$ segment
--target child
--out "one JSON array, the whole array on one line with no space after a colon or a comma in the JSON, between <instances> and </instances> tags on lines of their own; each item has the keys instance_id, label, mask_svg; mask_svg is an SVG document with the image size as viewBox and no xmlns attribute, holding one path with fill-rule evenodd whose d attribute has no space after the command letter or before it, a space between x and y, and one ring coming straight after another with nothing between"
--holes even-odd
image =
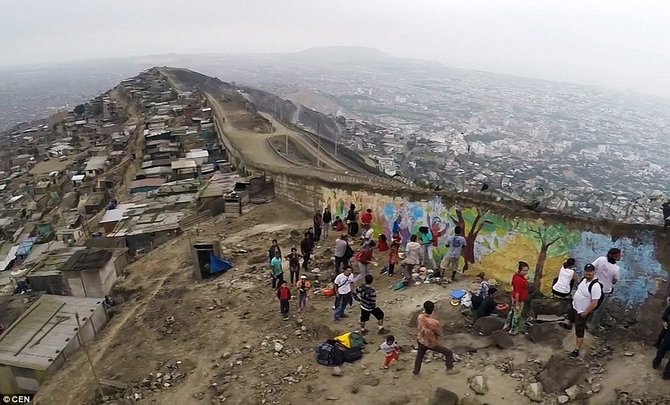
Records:
<instances>
[{"instance_id":1,"label":"child","mask_svg":"<svg viewBox=\"0 0 670 405\"><path fill-rule=\"evenodd\" d=\"M389 253L389 257L388 276L393 276L394 272L395 265L398 263L399 253L399 248L400 244L394 240L391 244L390 250Z\"/></svg>"},{"instance_id":2,"label":"child","mask_svg":"<svg viewBox=\"0 0 670 405\"><path fill-rule=\"evenodd\" d=\"M285 320L288 319L289 309L289 301L291 298L291 291L286 282L286 281L282 280L279 285L279 287L277 290L277 296L280 302L280 311L283 316Z\"/></svg>"},{"instance_id":3,"label":"child","mask_svg":"<svg viewBox=\"0 0 670 405\"><path fill-rule=\"evenodd\" d=\"M400 232L394 232L392 236L392 242L397 242L399 244L401 243L401 239L402 239L399 233Z\"/></svg>"},{"instance_id":4,"label":"child","mask_svg":"<svg viewBox=\"0 0 670 405\"><path fill-rule=\"evenodd\" d=\"M289 262L290 276L290 283L292 284L298 282L299 278L300 260L303 256L297 252L297 248L292 248L290 254L285 257Z\"/></svg>"},{"instance_id":5,"label":"child","mask_svg":"<svg viewBox=\"0 0 670 405\"><path fill-rule=\"evenodd\" d=\"M385 234L380 234L379 238L378 239L378 251L383 252L387 251L389 248L387 238Z\"/></svg>"},{"instance_id":6,"label":"child","mask_svg":"<svg viewBox=\"0 0 670 405\"><path fill-rule=\"evenodd\" d=\"M307 304L308 296L308 292L311 287L311 283L307 279L307 275L302 275L296 285L299 293L299 307L301 312L305 310Z\"/></svg>"},{"instance_id":7,"label":"child","mask_svg":"<svg viewBox=\"0 0 670 405\"><path fill-rule=\"evenodd\" d=\"M385 357L384 364L380 369L388 369L390 365L393 361L397 361L399 357L400 349L393 335L388 335L385 342L380 345L380 350L384 353Z\"/></svg>"}]
</instances>

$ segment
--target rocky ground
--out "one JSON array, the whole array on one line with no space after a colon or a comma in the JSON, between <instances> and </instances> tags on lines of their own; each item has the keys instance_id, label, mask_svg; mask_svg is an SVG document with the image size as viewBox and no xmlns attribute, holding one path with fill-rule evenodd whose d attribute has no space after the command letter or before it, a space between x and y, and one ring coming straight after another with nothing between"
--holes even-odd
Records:
<instances>
[{"instance_id":1,"label":"rocky ground","mask_svg":"<svg viewBox=\"0 0 670 405\"><path fill-rule=\"evenodd\" d=\"M381 304L387 315L387 326L404 348L399 361L389 370L379 370L383 357L376 349L384 337L370 333L364 359L336 370L315 364L313 348L325 339L357 328L358 308L353 308L350 317L335 325L332 320L332 299L312 294L309 310L300 315L293 300L290 320L280 318L277 299L269 284L265 255L273 237L279 240L284 254L299 243L300 231L309 225L304 213L276 202L252 208L250 212L237 219L214 218L132 263L114 293L121 303L101 339L89 347L101 385L99 390L82 351L41 388L37 403L100 404L302 404L313 402L360 404L523 404L527 403L642 404L670 404L670 386L650 365L653 349L630 338L588 339L584 359L571 360L567 357L574 345L574 336L554 323L536 324L527 335L512 337L497 332L501 324L497 319L485 319L474 324L447 300L451 289L468 286L469 279L445 287L432 284L418 285L396 293L389 288L399 278L377 277L375 282ZM416 316L426 298L438 301L437 313L443 324L445 344L457 353L459 375L446 375L440 357L428 355L419 378L411 376ZM194 283L191 276L190 242L220 238L226 258L234 260L235 269L217 278ZM327 280L332 270L330 247L333 236L319 248L313 265L320 270L309 275L316 280Z\"/></svg>"}]
</instances>

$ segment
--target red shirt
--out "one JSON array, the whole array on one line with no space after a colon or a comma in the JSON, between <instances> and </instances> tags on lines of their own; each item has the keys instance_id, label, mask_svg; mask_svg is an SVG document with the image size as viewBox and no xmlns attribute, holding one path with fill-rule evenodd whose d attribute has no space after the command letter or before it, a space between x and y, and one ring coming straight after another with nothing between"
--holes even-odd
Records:
<instances>
[{"instance_id":1,"label":"red shirt","mask_svg":"<svg viewBox=\"0 0 670 405\"><path fill-rule=\"evenodd\" d=\"M367 212L365 212L365 213L361 215L361 223L364 224L370 224L372 221L372 214Z\"/></svg>"},{"instance_id":2,"label":"red shirt","mask_svg":"<svg viewBox=\"0 0 670 405\"><path fill-rule=\"evenodd\" d=\"M379 240L378 245L378 250L381 252L387 251L389 248L387 241L381 240Z\"/></svg>"},{"instance_id":3,"label":"red shirt","mask_svg":"<svg viewBox=\"0 0 670 405\"><path fill-rule=\"evenodd\" d=\"M284 285L284 286L279 287L278 292L277 290L277 295L280 300L289 300L291 297L291 291L289 287Z\"/></svg>"},{"instance_id":4,"label":"red shirt","mask_svg":"<svg viewBox=\"0 0 670 405\"><path fill-rule=\"evenodd\" d=\"M514 274L512 280L512 284L513 290L512 295L513 297L518 294L519 298L519 302L525 302L528 298L528 280L523 276L521 276L518 272Z\"/></svg>"},{"instance_id":5,"label":"red shirt","mask_svg":"<svg viewBox=\"0 0 670 405\"><path fill-rule=\"evenodd\" d=\"M398 262L398 250L399 250L397 245L392 245L389 255L389 264L397 264Z\"/></svg>"},{"instance_id":6,"label":"red shirt","mask_svg":"<svg viewBox=\"0 0 670 405\"><path fill-rule=\"evenodd\" d=\"M367 248L360 249L357 255L357 259L360 263L365 264L369 264L372 259L373 255L371 249Z\"/></svg>"}]
</instances>

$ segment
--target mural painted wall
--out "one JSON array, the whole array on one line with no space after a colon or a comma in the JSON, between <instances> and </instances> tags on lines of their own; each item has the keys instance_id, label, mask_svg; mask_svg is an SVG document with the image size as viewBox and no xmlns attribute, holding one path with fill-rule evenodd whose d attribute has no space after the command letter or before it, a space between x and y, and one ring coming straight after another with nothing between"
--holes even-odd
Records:
<instances>
[{"instance_id":1,"label":"mural painted wall","mask_svg":"<svg viewBox=\"0 0 670 405\"><path fill-rule=\"evenodd\" d=\"M621 279L615 291L615 299L631 306L642 304L650 294L654 294L668 275L656 258L656 247L654 235L650 232L640 232L629 237L614 239L609 235L577 230L558 224L545 223L541 219L533 220L506 217L474 208L464 208L444 205L439 197L428 201L409 201L401 197L392 197L384 195L323 188L321 201L323 206L329 206L335 215L344 218L350 205L355 204L357 210L373 209L373 227L376 235L383 233L390 235L394 230L399 232L405 245L411 235L417 233L420 226L428 226L437 237L438 243L434 250L434 257L437 263L446 252L445 240L452 234L455 226L460 225L468 242L461 258L461 265L466 267L469 275L484 271L488 277L508 284L520 260L530 263L529 280L542 289L546 293L550 293L553 281L566 258L575 257L579 269L603 255L612 247L619 247L623 252L623 258L619 264L621 268Z\"/></svg>"}]
</instances>

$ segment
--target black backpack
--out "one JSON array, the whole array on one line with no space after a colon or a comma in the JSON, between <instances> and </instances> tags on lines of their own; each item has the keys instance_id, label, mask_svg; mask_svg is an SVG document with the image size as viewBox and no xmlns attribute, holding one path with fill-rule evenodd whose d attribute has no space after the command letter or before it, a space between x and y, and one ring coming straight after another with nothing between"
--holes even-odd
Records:
<instances>
[{"instance_id":1,"label":"black backpack","mask_svg":"<svg viewBox=\"0 0 670 405\"><path fill-rule=\"evenodd\" d=\"M351 363L361 359L363 356L362 347L356 347L348 348L343 344L337 341L336 346L340 350L344 357L344 361Z\"/></svg>"},{"instance_id":2,"label":"black backpack","mask_svg":"<svg viewBox=\"0 0 670 405\"><path fill-rule=\"evenodd\" d=\"M604 298L605 293L603 291L603 284L598 281L600 280L596 279L594 279L589 283L588 288L589 295L590 294L592 294L592 289L593 287L596 283L600 285L601 291L601 296L598 301L598 303L594 309L594 311L598 309L601 305L604 300L605 296Z\"/></svg>"},{"instance_id":3,"label":"black backpack","mask_svg":"<svg viewBox=\"0 0 670 405\"><path fill-rule=\"evenodd\" d=\"M332 340L328 340L316 348L316 359L317 363L322 365L329 366L339 366L345 362L345 357L343 352L338 346L336 341L331 339Z\"/></svg>"}]
</instances>

